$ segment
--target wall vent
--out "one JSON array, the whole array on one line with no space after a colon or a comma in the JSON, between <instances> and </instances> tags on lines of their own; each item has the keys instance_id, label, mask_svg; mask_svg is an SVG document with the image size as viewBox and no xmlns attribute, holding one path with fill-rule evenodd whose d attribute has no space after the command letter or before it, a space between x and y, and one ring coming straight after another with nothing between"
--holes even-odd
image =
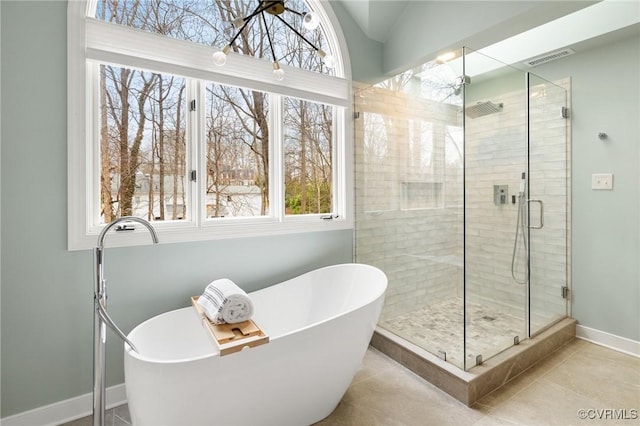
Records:
<instances>
[{"instance_id":1,"label":"wall vent","mask_svg":"<svg viewBox=\"0 0 640 426\"><path fill-rule=\"evenodd\" d=\"M533 67L555 60L568 56L576 52L568 48L548 53L544 55L530 59L523 63L530 67Z\"/></svg>"}]
</instances>

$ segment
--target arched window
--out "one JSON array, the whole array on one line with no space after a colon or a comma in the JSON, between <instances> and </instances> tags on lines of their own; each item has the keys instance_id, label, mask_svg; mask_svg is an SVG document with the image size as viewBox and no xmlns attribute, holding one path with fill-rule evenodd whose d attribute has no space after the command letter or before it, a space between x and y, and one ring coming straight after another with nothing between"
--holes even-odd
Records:
<instances>
[{"instance_id":1,"label":"arched window","mask_svg":"<svg viewBox=\"0 0 640 426\"><path fill-rule=\"evenodd\" d=\"M69 69L69 249L91 248L103 225L120 216L135 215L151 220L164 241L185 241L255 235L351 228L348 129L350 79L348 62L340 32L331 26L332 12L316 1L289 0L284 3L293 16L256 16L239 32L245 20L263 4L281 2L230 2L223 0L99 0L95 2L68 2ZM321 19L318 31L304 31L300 14L312 10ZM215 66L212 54L232 41L225 65ZM114 238L116 244L134 244L139 236L134 232ZM284 73L284 79L274 79L274 61ZM328 54L335 59L327 65Z\"/></svg>"},{"instance_id":2,"label":"arched window","mask_svg":"<svg viewBox=\"0 0 640 426\"><path fill-rule=\"evenodd\" d=\"M231 45L232 52L270 60L296 67L332 75L334 70L333 63L327 65L324 59L315 53L319 50L328 53L338 48L335 42L331 43L325 33L326 22L318 23L318 30L307 30L304 25L304 15L309 11L315 19L320 20L319 15L303 0L293 0L279 1L275 0L232 2L221 0L204 1L200 0L130 0L126 1L98 0L94 15L96 19L154 33L181 40L185 40L204 45L222 48L237 34L238 36ZM342 66L336 74L342 76ZM269 13L274 8L278 13Z\"/></svg>"}]
</instances>

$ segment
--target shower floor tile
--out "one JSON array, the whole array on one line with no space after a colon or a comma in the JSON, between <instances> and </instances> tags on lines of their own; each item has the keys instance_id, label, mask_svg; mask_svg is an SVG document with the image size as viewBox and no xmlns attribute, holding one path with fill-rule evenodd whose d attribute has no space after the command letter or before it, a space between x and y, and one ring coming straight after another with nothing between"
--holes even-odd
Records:
<instances>
[{"instance_id":1,"label":"shower floor tile","mask_svg":"<svg viewBox=\"0 0 640 426\"><path fill-rule=\"evenodd\" d=\"M463 351L464 332L463 299L453 298L382 321L380 325L389 331L415 344L436 355L440 352L446 352L446 360L460 368L464 368L462 361L464 356ZM523 318L518 318L508 314L501 313L477 303L467 302L467 368L474 366L478 354L485 360L512 345L516 335L524 340L525 330L525 324Z\"/></svg>"}]
</instances>

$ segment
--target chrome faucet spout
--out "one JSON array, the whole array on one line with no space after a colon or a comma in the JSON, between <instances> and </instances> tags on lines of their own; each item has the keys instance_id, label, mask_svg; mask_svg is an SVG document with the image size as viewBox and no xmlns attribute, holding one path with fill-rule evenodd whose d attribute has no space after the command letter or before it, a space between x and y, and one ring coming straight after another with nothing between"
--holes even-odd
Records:
<instances>
[{"instance_id":1,"label":"chrome faucet spout","mask_svg":"<svg viewBox=\"0 0 640 426\"><path fill-rule=\"evenodd\" d=\"M97 247L103 250L104 246L104 241L106 236L112 228L122 223L129 222L136 222L141 224L146 227L149 231L151 235L154 244L158 244L159 240L156 232L152 225L146 220L138 217L132 216L124 216L116 219L105 226L99 235Z\"/></svg>"},{"instance_id":2,"label":"chrome faucet spout","mask_svg":"<svg viewBox=\"0 0 640 426\"><path fill-rule=\"evenodd\" d=\"M111 328L133 351L139 352L133 344L114 322L108 314L106 308L107 295L106 288L106 281L104 277L104 241L109 231L121 223L134 222L141 224L150 232L153 243L157 245L159 241L156 231L150 223L142 218L131 216L124 216L116 219L105 226L100 233L95 251L95 259L94 314L94 378L93 401L93 426L101 426L105 425L106 383L106 327Z\"/></svg>"}]
</instances>

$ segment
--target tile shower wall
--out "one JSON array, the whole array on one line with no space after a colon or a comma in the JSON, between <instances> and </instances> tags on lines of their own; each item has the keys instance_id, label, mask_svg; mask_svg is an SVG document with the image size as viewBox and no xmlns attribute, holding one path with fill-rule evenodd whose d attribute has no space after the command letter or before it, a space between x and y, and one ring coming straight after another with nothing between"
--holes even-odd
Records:
<instances>
[{"instance_id":1,"label":"tile shower wall","mask_svg":"<svg viewBox=\"0 0 640 426\"><path fill-rule=\"evenodd\" d=\"M512 197L519 189L521 173L527 170L526 99L524 89L483 99L503 106L502 111L476 118L466 118L465 126L466 186L466 297L473 302L490 305L494 309L503 310L514 316L522 319L523 329L525 317L525 286L514 281L511 271L511 264L517 220L518 204L512 204ZM507 188L506 204L494 204L494 185L499 185ZM519 252L516 263L518 275L524 281L525 267L523 253ZM473 84L468 91L473 93Z\"/></svg>"},{"instance_id":2,"label":"tile shower wall","mask_svg":"<svg viewBox=\"0 0 640 426\"><path fill-rule=\"evenodd\" d=\"M529 198L544 200L544 228L531 230L531 312L532 331L566 314L565 303L561 296L561 288L567 281L567 192L568 179L567 132L568 121L562 117L562 107L566 105L566 92L551 84L540 84L532 87L529 108L530 144L527 148L526 107L526 92L522 90L498 95L490 101L504 104L501 112L474 119L467 118L465 125L466 159L466 293L469 300L524 319L526 302L526 287L514 280L511 269L518 214L518 201L512 198L519 190L521 174L529 169ZM516 254L515 275L522 282L526 277L526 259L520 240ZM494 185L508 185L507 203L496 205L494 201ZM539 204L531 203L530 225L537 225L540 221Z\"/></svg>"},{"instance_id":3,"label":"tile shower wall","mask_svg":"<svg viewBox=\"0 0 640 426\"><path fill-rule=\"evenodd\" d=\"M377 87L355 87L354 108L359 115L355 122L356 261L378 266L389 276L389 286L381 319L385 320L445 299L462 296L462 135L460 107L419 99L405 93Z\"/></svg>"},{"instance_id":4,"label":"tile shower wall","mask_svg":"<svg viewBox=\"0 0 640 426\"><path fill-rule=\"evenodd\" d=\"M432 102L394 90L354 85L354 110L360 114L355 122L356 236L356 261L377 265L387 273L390 283L381 321L454 297L463 297L462 128L462 115L460 106ZM491 101L504 103L502 112L474 119L466 118L467 298L524 318L525 288L511 277L511 261L517 217L517 204L512 204L511 195L517 195L522 171L527 169L525 93L521 90L499 95ZM538 87L540 95L531 99L531 111L532 171L546 179L531 179L532 197L544 198L546 219L543 230L532 232L532 242L539 248L532 260L532 273L539 288L532 292L532 318L548 322L550 314L537 315L535 310L551 306L550 312L564 311L564 302L559 296L559 285L566 282L566 182L568 162L565 132L568 122L560 116L560 108L566 102L563 90L549 96L543 87ZM509 185L508 204L494 205L494 185ZM516 272L524 274L521 261Z\"/></svg>"}]
</instances>

